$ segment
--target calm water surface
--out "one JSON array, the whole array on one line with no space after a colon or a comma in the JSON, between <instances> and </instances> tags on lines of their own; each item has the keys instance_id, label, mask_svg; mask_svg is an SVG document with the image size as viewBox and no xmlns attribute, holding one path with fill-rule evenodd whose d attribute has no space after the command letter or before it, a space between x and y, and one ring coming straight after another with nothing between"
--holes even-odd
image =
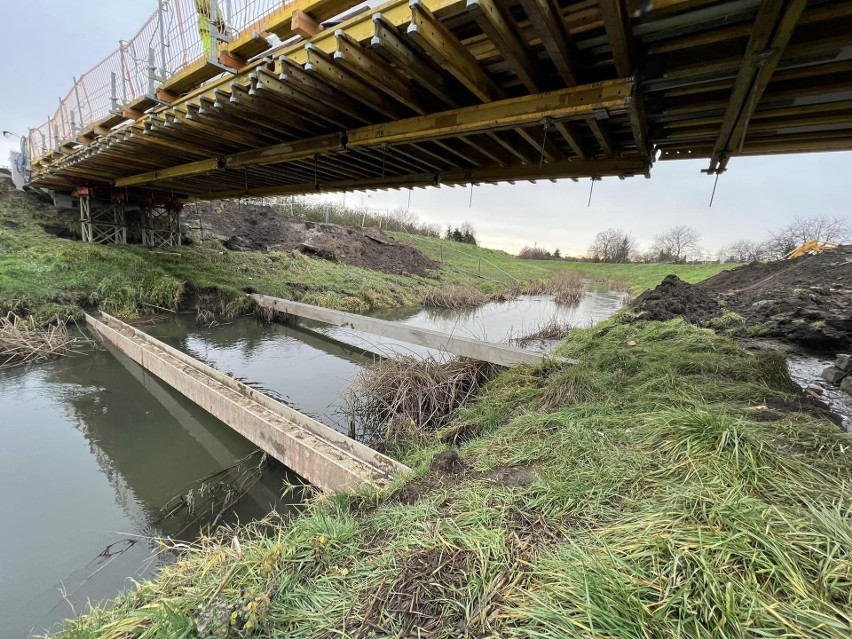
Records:
<instances>
[{"instance_id":1,"label":"calm water surface","mask_svg":"<svg viewBox=\"0 0 852 639\"><path fill-rule=\"evenodd\" d=\"M199 479L229 465L254 450L252 444L141 369L127 358L102 349L90 354L56 360L42 365L0 371L0 438L3 461L0 465L0 511L4 520L0 530L0 636L11 639L23 638L83 610L87 601L114 596L130 578L139 579L149 576L163 559L151 537L178 533L152 524L160 508ZM263 516L276 506L286 474L281 466L273 466L237 506L235 516L245 520ZM197 527L181 536L193 537Z\"/></svg>"}]
</instances>

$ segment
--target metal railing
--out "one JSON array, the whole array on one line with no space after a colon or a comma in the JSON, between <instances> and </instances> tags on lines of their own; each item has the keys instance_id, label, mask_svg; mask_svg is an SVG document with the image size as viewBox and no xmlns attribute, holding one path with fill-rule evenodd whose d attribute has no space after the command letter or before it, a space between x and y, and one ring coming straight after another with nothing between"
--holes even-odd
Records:
<instances>
[{"instance_id":1,"label":"metal railing","mask_svg":"<svg viewBox=\"0 0 852 639\"><path fill-rule=\"evenodd\" d=\"M73 79L73 84L66 96L60 99L56 112L44 124L30 129L27 138L27 150L31 160L39 158L49 150L58 148L63 141L74 138L78 132L112 114L120 114L122 106L142 96L154 97L157 86L180 71L207 57L215 64L219 42L227 42L245 32L263 33L267 17L282 6L295 0L158 0L158 6L133 37L119 43L119 47L85 73Z\"/></svg>"}]
</instances>

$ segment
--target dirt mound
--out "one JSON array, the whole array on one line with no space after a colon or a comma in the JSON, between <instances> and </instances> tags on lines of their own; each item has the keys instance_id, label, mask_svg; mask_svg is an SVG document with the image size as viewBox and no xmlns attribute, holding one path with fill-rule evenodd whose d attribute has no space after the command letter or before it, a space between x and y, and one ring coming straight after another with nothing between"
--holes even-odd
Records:
<instances>
[{"instance_id":1,"label":"dirt mound","mask_svg":"<svg viewBox=\"0 0 852 639\"><path fill-rule=\"evenodd\" d=\"M688 283L673 275L669 275L655 288L645 292L630 304L630 308L641 320L663 321L679 317L683 317L694 324L701 325L722 313L721 309L713 294Z\"/></svg>"},{"instance_id":2,"label":"dirt mound","mask_svg":"<svg viewBox=\"0 0 852 639\"><path fill-rule=\"evenodd\" d=\"M630 308L642 319L665 320L680 316L695 324L721 326L737 335L775 339L819 352L834 353L852 351L852 246L846 245L834 250L790 260L783 260L767 263L754 263L720 273L696 285L690 285L671 275L656 288L643 294L632 303ZM724 313L734 313L739 316L722 317L719 323L711 322Z\"/></svg>"},{"instance_id":3,"label":"dirt mound","mask_svg":"<svg viewBox=\"0 0 852 639\"><path fill-rule=\"evenodd\" d=\"M426 275L439 267L438 263L428 258L415 248L391 238L375 228L353 228L330 224L319 224L286 217L270 207L225 201L206 204L190 205L184 209L184 223L190 232L203 239L213 238L221 241L230 250L253 250L298 251L324 259L394 274Z\"/></svg>"},{"instance_id":4,"label":"dirt mound","mask_svg":"<svg viewBox=\"0 0 852 639\"><path fill-rule=\"evenodd\" d=\"M833 250L792 260L783 260L765 264L755 263L721 273L697 285L703 290L716 294L724 303L726 308L743 316L754 334L778 339L814 350L835 353L852 349L852 245L846 245Z\"/></svg>"}]
</instances>

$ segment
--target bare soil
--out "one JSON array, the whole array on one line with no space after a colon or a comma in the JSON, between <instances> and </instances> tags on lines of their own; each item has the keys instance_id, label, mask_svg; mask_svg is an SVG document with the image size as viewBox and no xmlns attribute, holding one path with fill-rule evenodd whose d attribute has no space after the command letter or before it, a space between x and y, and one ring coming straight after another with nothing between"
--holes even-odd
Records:
<instances>
[{"instance_id":1,"label":"bare soil","mask_svg":"<svg viewBox=\"0 0 852 639\"><path fill-rule=\"evenodd\" d=\"M687 283L674 275L669 275L656 287L641 294L631 305L631 310L641 315L641 319L652 321L665 321L678 317L683 317L693 324L700 325L705 324L722 313L722 309L713 294L698 287Z\"/></svg>"},{"instance_id":2,"label":"bare soil","mask_svg":"<svg viewBox=\"0 0 852 639\"><path fill-rule=\"evenodd\" d=\"M673 276L667 277L659 286L637 298L629 307L643 319L665 320L680 316L697 325L707 325L727 311L736 313L744 318L744 325L732 328L736 334L776 340L815 352L834 353L852 351L852 245L845 245L834 250L790 260L751 264L720 273L696 285L690 285Z\"/></svg>"},{"instance_id":3,"label":"bare soil","mask_svg":"<svg viewBox=\"0 0 852 639\"><path fill-rule=\"evenodd\" d=\"M420 479L408 482L393 496L397 502L408 505L415 503L423 496L439 489L447 489L469 481L483 480L511 488L528 486L534 482L536 475L536 468L525 465L517 465L501 466L485 472L471 470L459 456L456 449L450 449L436 454L431 463L430 472Z\"/></svg>"},{"instance_id":4,"label":"bare soil","mask_svg":"<svg viewBox=\"0 0 852 639\"><path fill-rule=\"evenodd\" d=\"M297 251L320 258L349 265L367 268L393 274L426 276L440 267L439 263L427 257L413 246L393 239L377 228L355 228L309 222L287 217L270 207L229 201L220 201L188 206L183 211L184 224L191 234L202 239L218 239L229 249L237 251Z\"/></svg>"}]
</instances>

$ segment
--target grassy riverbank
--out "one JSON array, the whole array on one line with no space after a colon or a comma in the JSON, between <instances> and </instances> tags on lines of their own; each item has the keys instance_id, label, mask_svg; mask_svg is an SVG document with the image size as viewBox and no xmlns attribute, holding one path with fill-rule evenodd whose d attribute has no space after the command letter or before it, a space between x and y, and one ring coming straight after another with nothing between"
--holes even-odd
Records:
<instances>
[{"instance_id":1,"label":"grassy riverbank","mask_svg":"<svg viewBox=\"0 0 852 639\"><path fill-rule=\"evenodd\" d=\"M428 256L437 261L443 260L446 279L468 280L481 275L484 279L479 287L499 289L509 286L517 280L526 281L539 278L548 279L557 270L567 270L580 273L599 282L621 280L635 293L658 285L668 274L675 274L685 281L695 283L738 265L722 264L619 264L561 261L557 260L523 260L501 251L481 248L435 238L394 233L395 236L412 244Z\"/></svg>"},{"instance_id":2,"label":"grassy riverbank","mask_svg":"<svg viewBox=\"0 0 852 639\"><path fill-rule=\"evenodd\" d=\"M123 317L151 314L198 304L229 315L248 309L243 293L249 290L362 313L373 308L418 305L427 290L450 283L473 286L487 293L511 287L515 284L550 277L556 268L581 269L593 278L621 278L634 288L653 286L672 271L692 282L722 270L722 266L663 265L635 266L557 263L520 260L506 253L432 238L400 236L436 260L443 258L442 268L431 277L393 275L286 252L231 252L215 242L167 250L151 250L136 246L99 246L62 239L44 230L68 224L54 210L12 189L10 181L0 178L0 309L15 309L45 322L54 317L78 317L83 308L96 306Z\"/></svg>"},{"instance_id":3,"label":"grassy riverbank","mask_svg":"<svg viewBox=\"0 0 852 639\"><path fill-rule=\"evenodd\" d=\"M801 410L781 355L748 353L728 339L677 320L664 323L605 324L571 333L559 353L581 359L576 366L523 367L498 374L451 427L467 434L456 454L438 442L402 453L414 472L387 491L322 497L292 524L249 525L192 547L158 579L70 624L64 638L82 639L114 637L462 637L794 637L846 638L852 626L852 447L837 426Z\"/></svg>"}]
</instances>

